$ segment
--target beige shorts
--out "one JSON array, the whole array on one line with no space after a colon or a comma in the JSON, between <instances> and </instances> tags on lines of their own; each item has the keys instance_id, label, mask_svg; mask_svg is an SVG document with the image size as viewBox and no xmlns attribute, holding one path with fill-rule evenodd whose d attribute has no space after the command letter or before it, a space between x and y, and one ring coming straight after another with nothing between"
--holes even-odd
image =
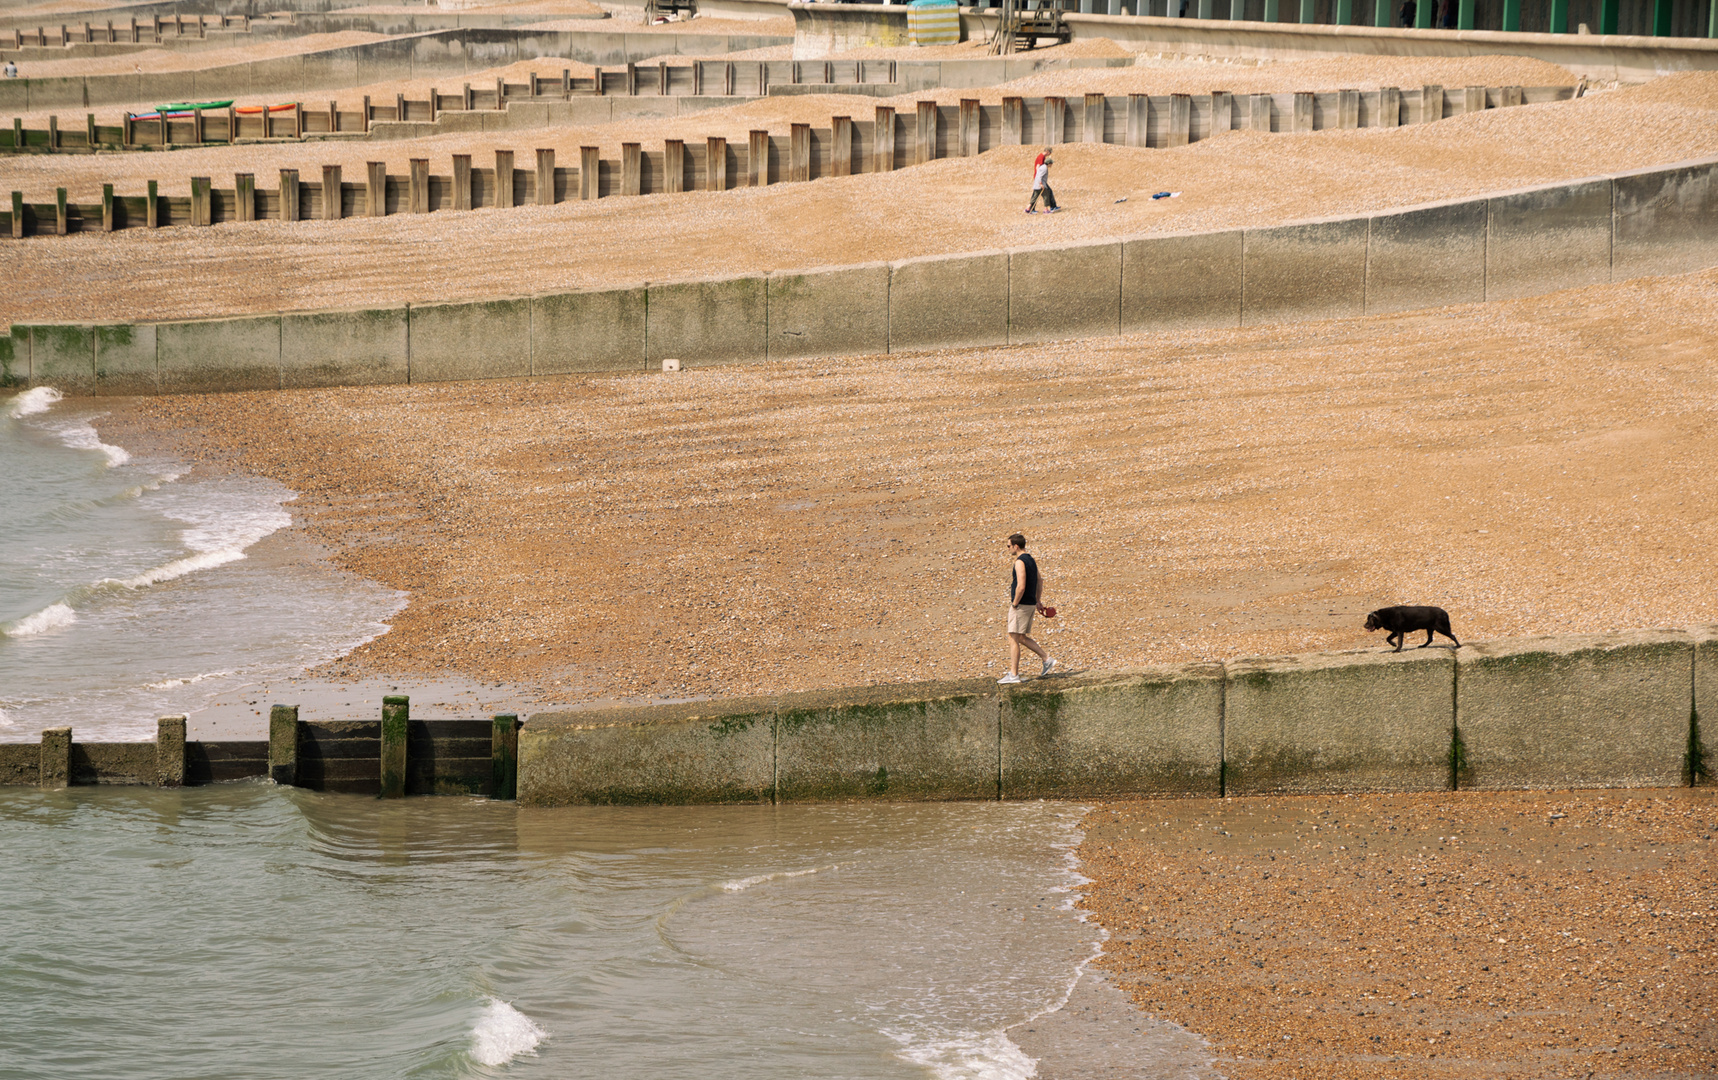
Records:
<instances>
[{"instance_id":1,"label":"beige shorts","mask_svg":"<svg viewBox=\"0 0 1718 1080\"><path fill-rule=\"evenodd\" d=\"M1028 634L1031 629L1036 609L1036 605L1010 605L1007 622L1007 633Z\"/></svg>"}]
</instances>

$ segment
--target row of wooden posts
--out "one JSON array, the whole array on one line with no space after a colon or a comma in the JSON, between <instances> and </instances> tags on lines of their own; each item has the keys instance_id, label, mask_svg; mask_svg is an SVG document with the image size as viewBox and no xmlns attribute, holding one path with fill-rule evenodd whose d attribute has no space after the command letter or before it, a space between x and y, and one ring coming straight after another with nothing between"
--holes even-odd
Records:
<instances>
[{"instance_id":1,"label":"row of wooden posts","mask_svg":"<svg viewBox=\"0 0 1718 1080\"><path fill-rule=\"evenodd\" d=\"M442 113L505 110L510 100L571 100L574 96L639 95L646 86L657 96L670 96L677 85L693 96L704 95L706 63L675 65L662 61L651 67L628 62L623 71L596 68L590 77L576 76L564 68L559 77L530 74L526 83L511 83L497 77L493 91L466 83L458 94L443 94L432 87L427 101L408 101L403 93L396 93L393 106L375 104L367 94L358 113L342 113L334 100L325 109L308 108L301 102L288 103L277 120L269 110L252 117L231 105L222 110L192 109L189 116L173 119L164 114L147 120L126 112L119 127L97 125L94 113L87 114L81 142L68 145L57 116L50 115L45 132L26 132L22 119L14 117L9 148L0 143L0 149L48 151L151 148L177 145L200 146L211 142L233 144L244 138L303 140L306 136L344 133L368 135L374 121L435 121ZM726 61L722 74L720 96L766 96L770 85L769 64L757 63L754 86L742 77L754 74ZM828 61L821 63L821 84L837 85L843 70ZM806 74L802 62L794 62L791 76L797 84ZM863 82L866 72L863 61L854 62L855 81ZM895 61L886 61L889 83L895 80ZM175 127L187 138L174 141Z\"/></svg>"},{"instance_id":2,"label":"row of wooden posts","mask_svg":"<svg viewBox=\"0 0 1718 1080\"><path fill-rule=\"evenodd\" d=\"M175 15L170 18L156 17L140 24L136 16L129 19L129 27L117 27L112 20L105 21L105 29L88 21L82 23L81 34L75 34L70 24L60 24L57 39L50 38L46 28L38 26L33 34L21 29L13 29L11 46L17 50L27 46L44 47L63 47L80 43L161 43L166 36L186 37L186 21L190 19L191 35L205 38L213 18L215 30L249 32L251 19L248 15Z\"/></svg>"},{"instance_id":3,"label":"row of wooden posts","mask_svg":"<svg viewBox=\"0 0 1718 1080\"><path fill-rule=\"evenodd\" d=\"M384 697L380 721L299 721L298 706L272 706L267 741L188 741L186 716L160 717L154 743L75 743L69 726L44 729L34 755L26 743L0 746L0 783L33 783L43 788L121 784L172 787L266 777L279 784L399 798L409 794L486 794L493 799L514 799L517 791L519 717L509 712L485 720L412 720L407 696Z\"/></svg>"},{"instance_id":4,"label":"row of wooden posts","mask_svg":"<svg viewBox=\"0 0 1718 1080\"><path fill-rule=\"evenodd\" d=\"M590 200L604 196L729 189L729 152L726 137L710 136L696 155L685 140L669 139L649 173L662 181L646 183L643 144L623 142L620 162L602 161L597 146L581 146L578 170L557 170L554 149L537 149L534 176L515 184L515 151L496 150L494 172L483 178L484 197L475 199L472 155L454 155L452 177L431 177L428 158L410 158L410 176L389 178L384 162L368 162L364 187L344 184L341 165L322 166L320 188L300 182L298 169L280 169L278 195L263 200L253 173L236 173L234 189L215 192L209 177L192 177L189 203L167 206L152 180L142 206L128 206L104 184L101 208L71 208L64 188L57 189L52 214L54 235L93 228L99 215L100 231L171 224L211 225L217 221L302 220L301 206L325 221L345 217L348 193L356 216L381 217L390 213L389 186L394 186L396 210L412 213L558 203L561 189L569 199ZM877 106L866 140L870 153L855 153L855 121L839 115L815 134L825 155L814 155L812 125L793 124L786 145L776 147L788 183L812 180L814 159L820 175L842 177L864 172L893 172L900 164L929 162L939 156L939 103L921 100L916 105L905 161L897 162L897 119L893 106ZM1070 142L1069 99L1050 95L1029 111L1025 98L1003 98L996 146L1027 142L1027 116L1032 116L1031 142L1052 145ZM1240 97L1220 91L1200 96L1198 111L1213 132L1243 127L1271 131L1272 95ZM1159 146L1183 146L1193 139L1194 100L1179 93L1154 106ZM950 118L946 151L954 157L980 153L981 102L965 98ZM773 182L769 131L752 130L734 186L759 187ZM1148 146L1148 95L1129 95L1125 119L1116 114L1118 140L1130 146ZM1078 141L1105 142L1105 94L1086 94ZM1360 91L1341 91L1331 96L1325 119L1350 129L1359 125ZM35 215L35 233L45 233L49 210L26 206L22 192L11 193L10 235L25 236L27 215ZM1314 93L1294 93L1283 130L1313 131ZM1425 86L1410 116L1441 118L1446 103L1444 87ZM1388 87L1376 93L1381 127L1402 115L1404 91ZM1467 87L1461 96L1463 111L1487 108L1487 87ZM1496 97L1501 105L1520 104L1522 87L1503 87ZM317 201L313 209L303 205L307 191ZM516 186L527 187L526 198L516 199Z\"/></svg>"}]
</instances>

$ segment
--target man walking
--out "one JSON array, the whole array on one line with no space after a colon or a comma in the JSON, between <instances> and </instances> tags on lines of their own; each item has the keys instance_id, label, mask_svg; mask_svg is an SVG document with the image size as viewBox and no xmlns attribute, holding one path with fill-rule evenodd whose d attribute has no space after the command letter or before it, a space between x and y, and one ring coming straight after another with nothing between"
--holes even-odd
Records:
<instances>
[{"instance_id":1,"label":"man walking","mask_svg":"<svg viewBox=\"0 0 1718 1080\"><path fill-rule=\"evenodd\" d=\"M1049 675L1058 664L1029 635L1034 615L1042 610L1042 578L1034 558L1026 552L1026 538L1017 532L1007 539L1013 560L1010 587L1010 604L1007 620L1007 634L1010 644L1010 672L998 681L1002 684L1017 684L1021 682L1019 671L1022 646L1037 655L1042 661L1041 676Z\"/></svg>"},{"instance_id":2,"label":"man walking","mask_svg":"<svg viewBox=\"0 0 1718 1080\"><path fill-rule=\"evenodd\" d=\"M1052 213L1060 211L1048 181L1049 169L1054 160L1046 154L1039 161L1035 169L1031 197L1026 213L1030 214L1037 212L1035 208L1040 196L1043 196L1047 208L1045 212Z\"/></svg>"}]
</instances>

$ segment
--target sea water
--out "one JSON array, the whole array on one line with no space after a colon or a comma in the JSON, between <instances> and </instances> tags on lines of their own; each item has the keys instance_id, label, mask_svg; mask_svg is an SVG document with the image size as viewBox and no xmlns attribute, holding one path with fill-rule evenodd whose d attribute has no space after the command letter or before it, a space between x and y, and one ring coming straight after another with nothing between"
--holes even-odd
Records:
<instances>
[{"instance_id":1,"label":"sea water","mask_svg":"<svg viewBox=\"0 0 1718 1080\"><path fill-rule=\"evenodd\" d=\"M1071 859L1082 808L1070 804L1022 803L533 809L460 797L391 802L245 783L177 790L76 788L52 793L0 787L0 1079L112 1076L137 1080L201 1078L580 1077L708 1080L776 1078L1023 1080L1036 1069L1006 1029L1060 1006L1102 933L1073 907L1080 880Z\"/></svg>"},{"instance_id":2,"label":"sea water","mask_svg":"<svg viewBox=\"0 0 1718 1080\"><path fill-rule=\"evenodd\" d=\"M33 741L43 727L70 726L80 741L152 739L156 716L193 712L215 696L263 679L293 675L387 631L386 620L403 606L405 596L311 558L258 560L256 546L289 524L291 491L271 481L239 475L198 475L176 460L135 458L125 448L103 443L91 423L92 407L64 401L45 386L0 400L0 741Z\"/></svg>"}]
</instances>

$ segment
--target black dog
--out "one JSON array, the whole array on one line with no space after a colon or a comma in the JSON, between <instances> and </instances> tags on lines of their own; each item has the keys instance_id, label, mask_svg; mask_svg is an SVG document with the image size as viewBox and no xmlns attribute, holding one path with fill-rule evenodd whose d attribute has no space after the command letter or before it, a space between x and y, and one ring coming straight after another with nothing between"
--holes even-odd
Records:
<instances>
[{"instance_id":1,"label":"black dog","mask_svg":"<svg viewBox=\"0 0 1718 1080\"><path fill-rule=\"evenodd\" d=\"M1372 611L1366 618L1365 629L1371 632L1381 628L1389 631L1386 642L1394 645L1396 653L1402 651L1406 633L1425 630L1427 634L1426 642L1418 648L1424 648L1432 644L1434 632L1443 634L1459 648L1460 644L1451 631L1449 617L1444 609L1432 606L1393 606Z\"/></svg>"}]
</instances>

